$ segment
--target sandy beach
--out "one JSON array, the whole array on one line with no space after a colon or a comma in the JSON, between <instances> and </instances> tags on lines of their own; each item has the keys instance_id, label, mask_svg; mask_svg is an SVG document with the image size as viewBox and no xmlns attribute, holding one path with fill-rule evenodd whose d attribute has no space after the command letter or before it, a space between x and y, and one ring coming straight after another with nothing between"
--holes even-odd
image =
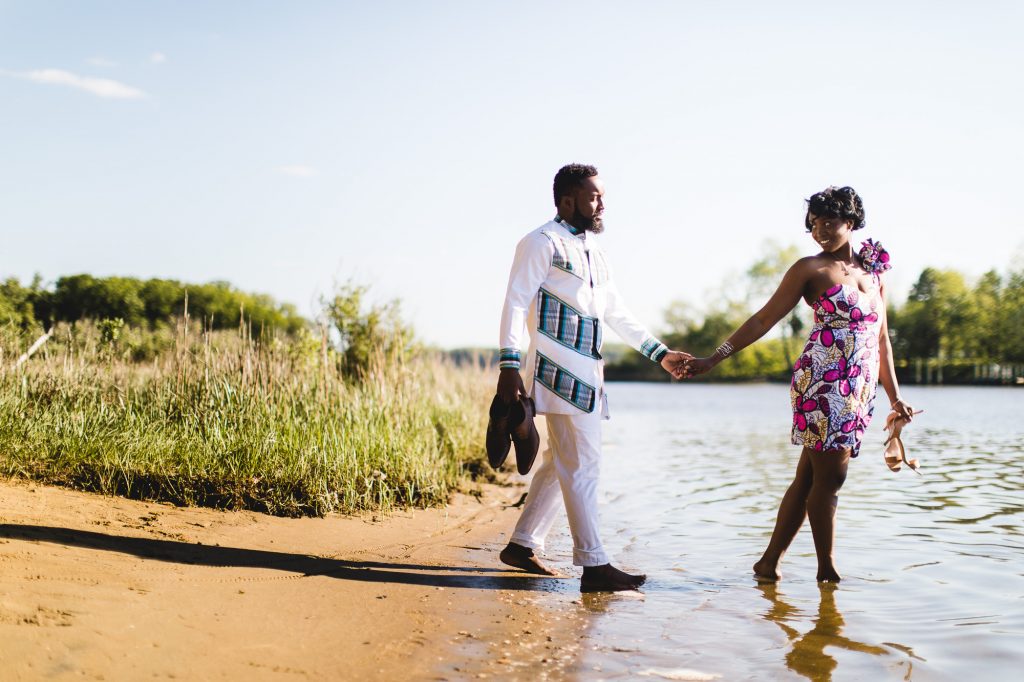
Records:
<instances>
[{"instance_id":1,"label":"sandy beach","mask_svg":"<svg viewBox=\"0 0 1024 682\"><path fill-rule=\"evenodd\" d=\"M502 569L496 558L519 511L511 505L523 495L524 487L486 487L481 497L458 495L447 508L397 513L388 517L279 518L248 512L228 512L141 502L13 481L0 482L0 652L5 680L68 679L312 679L558 679L572 667L585 619L578 608L552 610L552 605L579 600L575 581L535 578Z\"/></svg>"}]
</instances>

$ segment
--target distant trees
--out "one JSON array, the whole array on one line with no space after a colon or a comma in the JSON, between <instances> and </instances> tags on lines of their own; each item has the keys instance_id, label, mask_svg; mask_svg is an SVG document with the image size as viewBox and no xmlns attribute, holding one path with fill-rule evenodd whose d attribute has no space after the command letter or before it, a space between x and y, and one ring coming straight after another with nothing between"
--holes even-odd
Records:
<instances>
[{"instance_id":1,"label":"distant trees","mask_svg":"<svg viewBox=\"0 0 1024 682\"><path fill-rule=\"evenodd\" d=\"M404 359L410 351L414 350L414 332L401 316L399 301L395 300L381 304L368 301L369 287L351 282L337 286L331 296L321 300L322 314L336 335L340 369L346 372L365 373L372 365L377 355L394 362Z\"/></svg>"},{"instance_id":2,"label":"distant trees","mask_svg":"<svg viewBox=\"0 0 1024 682\"><path fill-rule=\"evenodd\" d=\"M889 321L897 356L909 359L1022 363L1024 358L1024 270L1010 272L1005 277L994 271L986 272L973 286L969 286L962 274L956 271L925 268L915 283L905 304L900 307L889 307Z\"/></svg>"},{"instance_id":3,"label":"distant trees","mask_svg":"<svg viewBox=\"0 0 1024 682\"><path fill-rule=\"evenodd\" d=\"M189 315L215 329L237 327L243 318L255 328L272 328L292 334L309 324L291 304L280 304L267 295L244 292L225 282L189 284L174 280L121 277L95 277L86 273L58 278L52 289L44 289L38 277L28 286L21 285L17 279L9 278L0 285L0 325L14 325L23 329L48 325L54 322L74 322L82 319L109 320L119 319L129 326L154 328L183 314L187 295Z\"/></svg>"},{"instance_id":4,"label":"distant trees","mask_svg":"<svg viewBox=\"0 0 1024 682\"><path fill-rule=\"evenodd\" d=\"M0 284L0 325L10 325L22 330L26 330L34 326L36 321L35 308L35 302L40 293L39 278L37 277L28 287L22 286L16 278L8 278Z\"/></svg>"},{"instance_id":5,"label":"distant trees","mask_svg":"<svg viewBox=\"0 0 1024 682\"><path fill-rule=\"evenodd\" d=\"M311 357L336 366L341 374L362 380L376 369L403 363L422 350L410 325L402 318L399 300L377 303L370 295L370 287L349 281L336 287L330 295L323 297L315 323L299 315L291 304L280 304L269 296L241 291L224 281L189 285L176 280L80 275L60 277L51 288L44 288L39 277L26 287L13 278L0 282L0 366L7 355L20 353L54 323L66 323L86 335L93 334L108 356L147 362L175 345L175 323L187 311L195 326L210 330L236 329L244 323L246 338L251 330L254 337L263 331L290 335L287 352Z\"/></svg>"},{"instance_id":6,"label":"distant trees","mask_svg":"<svg viewBox=\"0 0 1024 682\"><path fill-rule=\"evenodd\" d=\"M1024 264L1019 264L1003 276L993 270L984 274L972 285L960 271L924 268L902 306L890 303L887 313L898 373L906 380L926 380L932 369L941 377L944 366L946 381L977 381L989 376L977 373L1001 365L1024 363ZM770 296L797 255L795 247L783 247L769 241L762 246L762 257L745 271L745 283L733 282L719 294L712 295L702 313L685 301L674 301L665 312L664 343L700 356L709 354ZM709 380L787 378L806 335L811 316L802 302L778 327L777 336L761 340L717 368ZM628 354L606 368L606 377L613 379L665 379L664 373L637 354ZM741 300L730 300L725 293L745 290L748 294Z\"/></svg>"}]
</instances>

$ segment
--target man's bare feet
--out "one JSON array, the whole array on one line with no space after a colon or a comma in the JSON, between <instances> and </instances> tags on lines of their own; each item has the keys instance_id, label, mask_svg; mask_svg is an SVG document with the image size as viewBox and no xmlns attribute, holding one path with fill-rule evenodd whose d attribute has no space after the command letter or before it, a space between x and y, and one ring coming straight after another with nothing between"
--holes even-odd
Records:
<instances>
[{"instance_id":1,"label":"man's bare feet","mask_svg":"<svg viewBox=\"0 0 1024 682\"><path fill-rule=\"evenodd\" d=\"M521 569L532 574L551 576L558 576L556 572L549 569L540 562L532 549L510 542L501 552L499 556L500 560L507 565Z\"/></svg>"},{"instance_id":2,"label":"man's bare feet","mask_svg":"<svg viewBox=\"0 0 1024 682\"><path fill-rule=\"evenodd\" d=\"M824 567L819 567L816 579L819 582L838 583L842 580L841 576L833 565L831 565Z\"/></svg>"},{"instance_id":3,"label":"man's bare feet","mask_svg":"<svg viewBox=\"0 0 1024 682\"><path fill-rule=\"evenodd\" d=\"M647 575L637 575L629 574L614 567L610 564L605 564L600 566L584 567L581 583L581 592L587 593L592 592L609 592L635 590L645 583Z\"/></svg>"},{"instance_id":4,"label":"man's bare feet","mask_svg":"<svg viewBox=\"0 0 1024 682\"><path fill-rule=\"evenodd\" d=\"M777 569L777 565L774 565L763 558L753 565L753 571L756 579L760 582L775 582L779 580L781 576Z\"/></svg>"}]
</instances>

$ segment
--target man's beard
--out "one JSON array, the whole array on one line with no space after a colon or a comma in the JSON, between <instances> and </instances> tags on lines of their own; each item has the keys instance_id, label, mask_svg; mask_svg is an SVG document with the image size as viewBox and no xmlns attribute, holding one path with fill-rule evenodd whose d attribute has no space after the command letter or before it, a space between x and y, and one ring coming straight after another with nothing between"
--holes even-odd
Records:
<instances>
[{"instance_id":1,"label":"man's beard","mask_svg":"<svg viewBox=\"0 0 1024 682\"><path fill-rule=\"evenodd\" d=\"M602 233L604 228L602 217L587 217L582 215L577 207L575 208L573 216L569 222L575 227L583 231L588 231L597 234Z\"/></svg>"}]
</instances>

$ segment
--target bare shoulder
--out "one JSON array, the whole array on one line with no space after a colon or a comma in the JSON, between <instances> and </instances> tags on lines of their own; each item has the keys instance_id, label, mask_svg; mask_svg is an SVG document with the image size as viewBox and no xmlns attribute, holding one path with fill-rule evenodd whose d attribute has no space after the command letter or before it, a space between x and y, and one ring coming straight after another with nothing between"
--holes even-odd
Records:
<instances>
[{"instance_id":1,"label":"bare shoulder","mask_svg":"<svg viewBox=\"0 0 1024 682\"><path fill-rule=\"evenodd\" d=\"M827 264L827 259L819 255L813 255L798 259L790 268L788 274L805 280L815 275L823 266Z\"/></svg>"}]
</instances>

